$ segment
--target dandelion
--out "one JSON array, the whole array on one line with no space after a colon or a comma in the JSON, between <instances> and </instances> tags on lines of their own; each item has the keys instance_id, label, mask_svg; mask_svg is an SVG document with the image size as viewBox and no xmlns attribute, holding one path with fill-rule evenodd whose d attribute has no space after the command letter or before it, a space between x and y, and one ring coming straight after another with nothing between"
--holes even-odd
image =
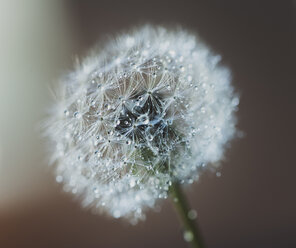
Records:
<instances>
[{"instance_id":1,"label":"dandelion","mask_svg":"<svg viewBox=\"0 0 296 248\"><path fill-rule=\"evenodd\" d=\"M52 161L56 162L56 180L64 185L65 190L81 196L83 206L89 206L96 212L106 212L116 218L127 218L133 223L145 218L145 210L154 207L158 199L167 198L171 190L180 201L180 191L179 184L189 184L197 180L204 169L215 170L218 161L222 159L226 144L234 137L236 120L234 115L239 101L230 83L230 71L219 64L220 56L214 55L198 37L180 29L170 30L163 27L145 26L121 35L114 40L108 42L102 50L97 48L87 58L77 65L76 70L63 79L57 92L57 102L47 123L46 132L53 144ZM183 237L188 241L194 239L189 225ZM190 216L196 216L192 210Z\"/></svg>"}]
</instances>

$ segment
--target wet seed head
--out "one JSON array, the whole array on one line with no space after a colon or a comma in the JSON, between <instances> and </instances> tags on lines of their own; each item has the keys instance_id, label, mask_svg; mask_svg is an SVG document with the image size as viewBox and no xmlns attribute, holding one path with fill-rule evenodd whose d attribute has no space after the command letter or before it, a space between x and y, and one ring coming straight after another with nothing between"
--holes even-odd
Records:
<instances>
[{"instance_id":1,"label":"wet seed head","mask_svg":"<svg viewBox=\"0 0 296 248\"><path fill-rule=\"evenodd\" d=\"M50 117L46 123L46 133L53 144L52 161L56 162L57 182L63 183L65 191L82 196L84 206L91 206L94 212L106 212L116 218L126 217L133 223L145 218L145 209L155 207L156 200L166 198L171 184L174 180L190 184L197 180L201 172L207 168L215 171L215 167L211 165L223 158L225 144L234 137L236 130L235 112L239 101L230 83L230 71L219 64L220 57L215 55L195 36L179 29L171 30L161 27L146 26L129 32L106 44L101 51L95 50L71 73L62 81L58 90L59 97ZM190 216L194 217L193 211Z\"/></svg>"}]
</instances>

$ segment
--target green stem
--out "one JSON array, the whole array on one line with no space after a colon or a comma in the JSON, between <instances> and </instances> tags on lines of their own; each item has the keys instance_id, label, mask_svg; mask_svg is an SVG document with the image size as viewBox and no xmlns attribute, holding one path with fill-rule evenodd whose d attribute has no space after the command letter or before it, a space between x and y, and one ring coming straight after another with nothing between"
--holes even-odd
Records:
<instances>
[{"instance_id":1,"label":"green stem","mask_svg":"<svg viewBox=\"0 0 296 248\"><path fill-rule=\"evenodd\" d=\"M176 209L179 215L184 227L184 237L185 241L189 242L192 247L197 248L203 248L205 247L202 240L200 232L194 220L196 216L195 215L191 213L196 213L191 211L190 210L184 194L179 183L175 182L170 188L170 193Z\"/></svg>"}]
</instances>

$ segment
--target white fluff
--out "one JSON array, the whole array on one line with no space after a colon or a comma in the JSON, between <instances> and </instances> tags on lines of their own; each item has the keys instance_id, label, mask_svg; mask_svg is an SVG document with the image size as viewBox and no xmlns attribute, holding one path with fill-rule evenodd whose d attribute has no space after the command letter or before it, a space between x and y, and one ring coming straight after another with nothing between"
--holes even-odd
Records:
<instances>
[{"instance_id":1,"label":"white fluff","mask_svg":"<svg viewBox=\"0 0 296 248\"><path fill-rule=\"evenodd\" d=\"M200 172L206 168L214 168L213 163L222 159L225 145L235 134L236 119L234 115L239 101L230 83L230 71L219 65L220 57L213 54L197 37L182 30L169 30L162 27L145 26L119 36L114 40L109 42L101 51L97 49L88 57L62 82L58 92L59 97L46 126L46 133L52 141L54 149L52 158L56 163L57 182L63 182L65 190L82 196L84 206L91 206L96 211L104 210L116 218L125 217L134 222L145 217L144 208L153 207L157 199L167 197L169 187L173 181L190 183L198 179Z\"/></svg>"}]
</instances>

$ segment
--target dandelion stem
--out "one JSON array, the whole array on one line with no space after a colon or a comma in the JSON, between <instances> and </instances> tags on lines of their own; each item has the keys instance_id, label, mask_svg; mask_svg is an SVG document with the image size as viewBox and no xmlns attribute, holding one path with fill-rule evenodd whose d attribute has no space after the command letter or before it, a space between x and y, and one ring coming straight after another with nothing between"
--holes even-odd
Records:
<instances>
[{"instance_id":1,"label":"dandelion stem","mask_svg":"<svg viewBox=\"0 0 296 248\"><path fill-rule=\"evenodd\" d=\"M202 239L200 232L195 222L195 216L190 215L190 210L184 194L179 183L175 181L170 188L170 191L171 195L175 208L178 213L184 228L184 239L194 248L205 248Z\"/></svg>"}]
</instances>

